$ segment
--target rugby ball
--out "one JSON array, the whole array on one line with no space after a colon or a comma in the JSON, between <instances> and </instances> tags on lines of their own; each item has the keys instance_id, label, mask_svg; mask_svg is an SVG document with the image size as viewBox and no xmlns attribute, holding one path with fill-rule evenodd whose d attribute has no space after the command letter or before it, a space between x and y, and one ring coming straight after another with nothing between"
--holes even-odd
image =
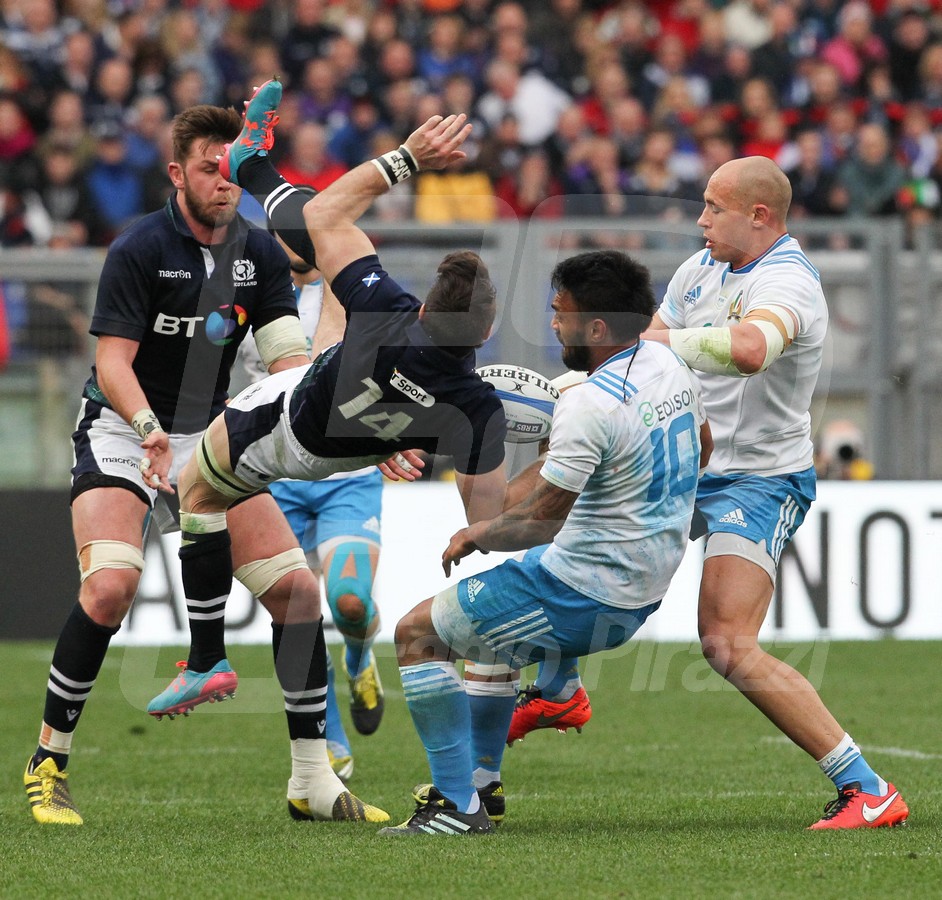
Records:
<instances>
[{"instance_id":1,"label":"rugby ball","mask_svg":"<svg viewBox=\"0 0 942 900\"><path fill-rule=\"evenodd\" d=\"M549 437L554 409L560 394L549 379L530 369L520 366L508 364L496 364L478 367L475 371L483 380L493 386L502 404L507 422L507 441L513 443L527 443L539 441Z\"/></svg>"}]
</instances>

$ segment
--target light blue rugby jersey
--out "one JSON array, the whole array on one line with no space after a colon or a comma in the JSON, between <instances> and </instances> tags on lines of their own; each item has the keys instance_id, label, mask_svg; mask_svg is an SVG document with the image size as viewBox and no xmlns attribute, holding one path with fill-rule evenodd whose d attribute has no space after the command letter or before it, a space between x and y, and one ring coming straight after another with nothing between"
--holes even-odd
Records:
<instances>
[{"instance_id":1,"label":"light blue rugby jersey","mask_svg":"<svg viewBox=\"0 0 942 900\"><path fill-rule=\"evenodd\" d=\"M567 585L603 603L622 608L639 608L663 597L685 551L697 484L700 450L699 430L705 416L696 375L667 347L655 342L643 342L607 360L583 383L565 391L556 405L548 455L540 474L553 485L580 494L560 532L541 560L544 566Z\"/></svg>"}]
</instances>

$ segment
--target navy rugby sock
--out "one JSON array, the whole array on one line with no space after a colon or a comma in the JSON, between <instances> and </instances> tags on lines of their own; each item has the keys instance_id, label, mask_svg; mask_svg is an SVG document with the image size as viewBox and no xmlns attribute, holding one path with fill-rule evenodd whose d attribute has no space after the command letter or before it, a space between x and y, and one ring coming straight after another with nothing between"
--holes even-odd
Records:
<instances>
[{"instance_id":1,"label":"navy rugby sock","mask_svg":"<svg viewBox=\"0 0 942 900\"><path fill-rule=\"evenodd\" d=\"M42 729L33 764L38 764L48 757L52 757L61 771L67 767L72 736L98 675L112 637L119 629L100 625L90 618L80 604L76 601L61 631L53 656L47 688Z\"/></svg>"},{"instance_id":2,"label":"navy rugby sock","mask_svg":"<svg viewBox=\"0 0 942 900\"><path fill-rule=\"evenodd\" d=\"M273 623L273 651L277 676L283 692L290 739L326 739L326 701L328 681L326 647L321 619L317 621L282 625Z\"/></svg>"},{"instance_id":3,"label":"navy rugby sock","mask_svg":"<svg viewBox=\"0 0 942 900\"><path fill-rule=\"evenodd\" d=\"M267 156L254 156L239 165L239 180L261 204L272 226L280 238L299 256L310 265L316 265L313 244L304 224L303 207L311 199L311 194L300 191L283 178L275 169Z\"/></svg>"},{"instance_id":4,"label":"navy rugby sock","mask_svg":"<svg viewBox=\"0 0 942 900\"><path fill-rule=\"evenodd\" d=\"M225 640L225 609L232 582L231 540L228 530L200 534L184 533L184 543L179 551L191 639L187 668L195 672L205 673L226 657Z\"/></svg>"}]
</instances>

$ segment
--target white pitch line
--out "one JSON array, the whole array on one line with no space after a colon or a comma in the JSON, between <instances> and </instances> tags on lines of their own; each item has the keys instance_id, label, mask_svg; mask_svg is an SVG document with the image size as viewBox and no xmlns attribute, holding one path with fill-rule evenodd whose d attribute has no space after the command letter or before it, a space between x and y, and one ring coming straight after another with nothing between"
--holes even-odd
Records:
<instances>
[{"instance_id":1,"label":"white pitch line","mask_svg":"<svg viewBox=\"0 0 942 900\"><path fill-rule=\"evenodd\" d=\"M866 745L864 748L868 754L872 752L898 757L929 761L942 759L942 754L933 754L911 749L898 747L885 747ZM792 743L788 737L784 736L761 737L760 742L765 743L785 744Z\"/></svg>"}]
</instances>

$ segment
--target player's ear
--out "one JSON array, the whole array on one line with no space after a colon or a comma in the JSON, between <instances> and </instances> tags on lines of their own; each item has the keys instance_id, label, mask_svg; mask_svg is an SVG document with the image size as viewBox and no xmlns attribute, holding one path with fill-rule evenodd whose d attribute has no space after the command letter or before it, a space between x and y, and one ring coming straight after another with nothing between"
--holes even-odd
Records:
<instances>
[{"instance_id":1,"label":"player's ear","mask_svg":"<svg viewBox=\"0 0 942 900\"><path fill-rule=\"evenodd\" d=\"M590 339L593 343L600 344L604 342L608 334L607 324L603 319L595 318L590 321L588 334Z\"/></svg>"},{"instance_id":2,"label":"player's ear","mask_svg":"<svg viewBox=\"0 0 942 900\"><path fill-rule=\"evenodd\" d=\"M184 186L183 170L182 167L178 162L173 161L168 164L168 175L174 187L181 190Z\"/></svg>"}]
</instances>

